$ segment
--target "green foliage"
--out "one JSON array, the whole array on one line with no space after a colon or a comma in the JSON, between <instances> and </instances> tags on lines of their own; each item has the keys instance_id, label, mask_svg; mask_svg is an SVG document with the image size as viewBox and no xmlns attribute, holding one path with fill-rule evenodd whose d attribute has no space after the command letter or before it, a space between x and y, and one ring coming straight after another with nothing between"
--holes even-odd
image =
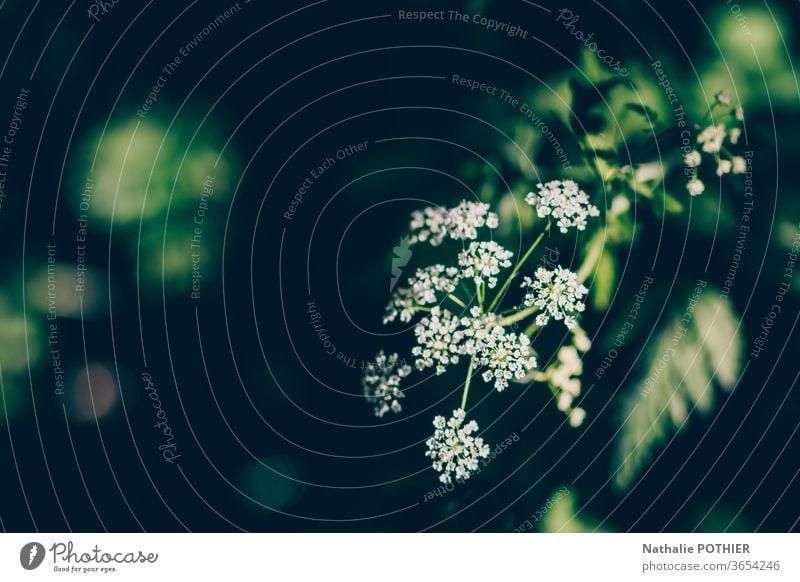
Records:
<instances>
[{"instance_id":1,"label":"green foliage","mask_svg":"<svg viewBox=\"0 0 800 582\"><path fill-rule=\"evenodd\" d=\"M584 513L579 513L576 508L577 502L575 491L567 488L562 488L552 494L548 502L551 506L545 506L546 511L542 520L541 531L552 533L586 533L607 531L595 520L587 517Z\"/></svg>"},{"instance_id":2,"label":"green foliage","mask_svg":"<svg viewBox=\"0 0 800 582\"><path fill-rule=\"evenodd\" d=\"M651 458L655 448L664 442L671 432L683 428L693 410L703 413L711 412L715 404L714 383L727 390L734 386L741 370L744 342L737 315L730 302L720 297L718 290L708 287L698 295L693 295L685 312L676 316L658 335L649 352L647 373L623 403L622 431L618 441L615 484L620 489L628 488Z\"/></svg>"},{"instance_id":3,"label":"green foliage","mask_svg":"<svg viewBox=\"0 0 800 582\"><path fill-rule=\"evenodd\" d=\"M616 260L613 254L607 249L601 254L596 270L591 289L592 305L595 310L600 311L607 309L616 288L617 274Z\"/></svg>"}]
</instances>

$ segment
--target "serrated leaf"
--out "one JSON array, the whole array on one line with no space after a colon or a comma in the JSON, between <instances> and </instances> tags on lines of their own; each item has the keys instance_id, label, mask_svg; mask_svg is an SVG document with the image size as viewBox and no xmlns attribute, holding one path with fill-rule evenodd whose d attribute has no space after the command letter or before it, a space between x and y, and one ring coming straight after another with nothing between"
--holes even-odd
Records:
<instances>
[{"instance_id":1,"label":"serrated leaf","mask_svg":"<svg viewBox=\"0 0 800 582\"><path fill-rule=\"evenodd\" d=\"M735 384L739 371L741 356L744 350L744 340L739 330L739 322L738 318L731 308L729 302L714 294L702 303L697 305L694 317L700 327L708 330L704 341L711 368L716 371L716 379L723 388L730 390Z\"/></svg>"},{"instance_id":2,"label":"serrated leaf","mask_svg":"<svg viewBox=\"0 0 800 582\"><path fill-rule=\"evenodd\" d=\"M744 351L744 342L738 323L738 316L729 302L721 298L718 290L708 286L697 297L693 295L685 311L677 315L658 335L649 349L647 371L623 402L621 419L624 423L617 445L614 482L618 489L627 489L651 459L654 451L674 432L681 429L695 413L709 413L715 406L715 384L729 390L735 383L740 373Z\"/></svg>"}]
</instances>

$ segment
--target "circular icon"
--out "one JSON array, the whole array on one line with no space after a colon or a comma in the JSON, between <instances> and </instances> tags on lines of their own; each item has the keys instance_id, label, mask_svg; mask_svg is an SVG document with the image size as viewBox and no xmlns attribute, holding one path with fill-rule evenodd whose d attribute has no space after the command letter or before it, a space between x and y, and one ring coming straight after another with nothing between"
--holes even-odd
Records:
<instances>
[{"instance_id":1,"label":"circular icon","mask_svg":"<svg viewBox=\"0 0 800 582\"><path fill-rule=\"evenodd\" d=\"M45 549L42 544L35 542L30 542L23 546L20 552L20 562L23 568L27 570L32 570L41 565L45 557Z\"/></svg>"}]
</instances>

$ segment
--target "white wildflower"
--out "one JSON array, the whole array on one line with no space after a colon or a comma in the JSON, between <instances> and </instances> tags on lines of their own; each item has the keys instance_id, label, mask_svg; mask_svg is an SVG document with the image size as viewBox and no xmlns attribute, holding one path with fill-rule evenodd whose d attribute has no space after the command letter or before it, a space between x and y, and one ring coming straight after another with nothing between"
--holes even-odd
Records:
<instances>
[{"instance_id":1,"label":"white wildflower","mask_svg":"<svg viewBox=\"0 0 800 582\"><path fill-rule=\"evenodd\" d=\"M684 156L684 162L687 167L698 167L701 163L701 155L699 151L693 150Z\"/></svg>"},{"instance_id":2,"label":"white wildflower","mask_svg":"<svg viewBox=\"0 0 800 582\"><path fill-rule=\"evenodd\" d=\"M574 398L570 393L563 391L558 394L557 401L557 407L559 411L564 412L568 412L572 405Z\"/></svg>"},{"instance_id":3,"label":"white wildflower","mask_svg":"<svg viewBox=\"0 0 800 582\"><path fill-rule=\"evenodd\" d=\"M440 473L439 480L446 484L451 484L454 477L458 482L468 479L478 468L479 459L488 457L490 450L481 437L472 436L478 429L478 425L474 420L464 424L465 416L464 410L459 408L453 411L453 415L447 422L443 416L436 416L433 422L435 429L433 436L426 441L428 449L424 455L431 458L433 468Z\"/></svg>"},{"instance_id":4,"label":"white wildflower","mask_svg":"<svg viewBox=\"0 0 800 582\"><path fill-rule=\"evenodd\" d=\"M446 267L442 265L432 265L425 268L418 269L415 276L409 279L409 284L416 301L421 305L436 304L439 300L436 295L437 292L448 294L455 290L459 280L459 270L455 267Z\"/></svg>"},{"instance_id":5,"label":"white wildflower","mask_svg":"<svg viewBox=\"0 0 800 582\"><path fill-rule=\"evenodd\" d=\"M580 375L583 370L582 362L576 348L572 346L562 346L559 350L557 357L562 369L566 371L568 376L576 375Z\"/></svg>"},{"instance_id":6,"label":"white wildflower","mask_svg":"<svg viewBox=\"0 0 800 582\"><path fill-rule=\"evenodd\" d=\"M572 342L575 347L582 352L587 352L591 347L592 343L588 336L580 327L573 328L573 337Z\"/></svg>"},{"instance_id":7,"label":"white wildflower","mask_svg":"<svg viewBox=\"0 0 800 582\"><path fill-rule=\"evenodd\" d=\"M741 128L736 127L729 129L729 140L733 146L737 144L742 132Z\"/></svg>"},{"instance_id":8,"label":"white wildflower","mask_svg":"<svg viewBox=\"0 0 800 582\"><path fill-rule=\"evenodd\" d=\"M448 214L449 222L449 230L451 238L458 240L473 240L477 238L477 229L486 226L493 229L498 227L499 221L497 214L489 211L489 205L484 203L469 202L464 199L459 205L449 210Z\"/></svg>"},{"instance_id":9,"label":"white wildflower","mask_svg":"<svg viewBox=\"0 0 800 582\"><path fill-rule=\"evenodd\" d=\"M436 246L440 245L447 234L447 230L448 212L446 208L438 207L427 207L422 211L413 211L410 226L410 230L412 234L409 240L410 244L429 241L432 246Z\"/></svg>"},{"instance_id":10,"label":"white wildflower","mask_svg":"<svg viewBox=\"0 0 800 582\"><path fill-rule=\"evenodd\" d=\"M536 367L537 362L530 345L530 340L527 335L506 331L502 326L496 325L477 344L477 363L485 368L482 377L485 382L494 381L494 388L501 391L508 387L509 381L513 379L522 380L530 370Z\"/></svg>"},{"instance_id":11,"label":"white wildflower","mask_svg":"<svg viewBox=\"0 0 800 582\"><path fill-rule=\"evenodd\" d=\"M731 104L731 94L726 91L722 90L715 94L715 99L717 103L727 106Z\"/></svg>"},{"instance_id":12,"label":"white wildflower","mask_svg":"<svg viewBox=\"0 0 800 582\"><path fill-rule=\"evenodd\" d=\"M477 354L478 346L482 345L486 337L497 323L499 318L495 313L482 314L480 307L474 306L470 309L469 316L462 317L460 321L463 332L463 342L459 348L460 353L471 356Z\"/></svg>"},{"instance_id":13,"label":"white wildflower","mask_svg":"<svg viewBox=\"0 0 800 582\"><path fill-rule=\"evenodd\" d=\"M458 254L458 264L462 267L461 276L465 278L472 278L477 285L485 283L490 289L497 285L497 276L502 268L511 267L510 257L514 256L512 252L505 249L493 240L486 242L472 242L466 250Z\"/></svg>"},{"instance_id":14,"label":"white wildflower","mask_svg":"<svg viewBox=\"0 0 800 582\"><path fill-rule=\"evenodd\" d=\"M500 318L495 313L481 314L480 307L473 307L470 311L470 316L461 318L461 324L463 331L463 341L460 347L460 353L476 358L476 363L485 368L482 377L485 382L494 381L494 386L499 392L508 387L509 380L513 379L522 380L530 370L536 367L537 363L528 336L507 330L498 323Z\"/></svg>"},{"instance_id":15,"label":"white wildflower","mask_svg":"<svg viewBox=\"0 0 800 582\"><path fill-rule=\"evenodd\" d=\"M458 240L476 239L478 235L477 229L485 226L489 228L497 228L499 221L497 214L490 212L488 204L463 200L455 207L450 209L439 207L428 207L421 211L413 211L410 226L412 235L410 239L411 244L428 241L433 246L439 246L446 237Z\"/></svg>"},{"instance_id":16,"label":"white wildflower","mask_svg":"<svg viewBox=\"0 0 800 582\"><path fill-rule=\"evenodd\" d=\"M739 121L744 121L744 114L743 109L741 105L738 105L735 109L735 118Z\"/></svg>"},{"instance_id":17,"label":"white wildflower","mask_svg":"<svg viewBox=\"0 0 800 582\"><path fill-rule=\"evenodd\" d=\"M630 202L627 196L621 194L616 196L612 200L610 211L613 214L617 216L621 215L627 212L630 208Z\"/></svg>"},{"instance_id":18,"label":"white wildflower","mask_svg":"<svg viewBox=\"0 0 800 582\"><path fill-rule=\"evenodd\" d=\"M583 370L583 365L578 352L574 346L569 345L559 348L556 360L547 369L545 373L541 375L540 380L548 382L556 395L556 404L558 409L571 417L574 411L572 406L574 401L581 393L581 382L579 377Z\"/></svg>"},{"instance_id":19,"label":"white wildflower","mask_svg":"<svg viewBox=\"0 0 800 582\"><path fill-rule=\"evenodd\" d=\"M745 158L738 156L734 156L731 161L732 163L732 170L734 174L740 174L745 173L747 168L747 164Z\"/></svg>"},{"instance_id":20,"label":"white wildflower","mask_svg":"<svg viewBox=\"0 0 800 582\"><path fill-rule=\"evenodd\" d=\"M588 196L584 191L579 189L578 184L572 180L556 181L537 184L538 192L530 192L526 197L526 201L536 208L537 213L540 218L551 216L554 220L562 233L566 233L570 227L575 227L579 230L585 230L587 223L587 218L599 216L599 211L597 207L591 204Z\"/></svg>"},{"instance_id":21,"label":"white wildflower","mask_svg":"<svg viewBox=\"0 0 800 582\"><path fill-rule=\"evenodd\" d=\"M436 375L444 374L448 364L457 364L459 360L459 345L464 334L459 328L459 319L450 312L437 306L432 309L429 315L423 318L415 327L415 333L418 345L412 348L412 355L416 356L415 365L419 371L436 366Z\"/></svg>"},{"instance_id":22,"label":"white wildflower","mask_svg":"<svg viewBox=\"0 0 800 582\"><path fill-rule=\"evenodd\" d=\"M586 416L586 412L583 408L577 407L572 409L569 415L569 423L571 427L576 428L580 427L584 421Z\"/></svg>"},{"instance_id":23,"label":"white wildflower","mask_svg":"<svg viewBox=\"0 0 800 582\"><path fill-rule=\"evenodd\" d=\"M692 196L697 196L701 194L704 190L704 184L700 179L694 178L687 182L687 189Z\"/></svg>"},{"instance_id":24,"label":"white wildflower","mask_svg":"<svg viewBox=\"0 0 800 582\"><path fill-rule=\"evenodd\" d=\"M564 346L559 349L557 357L557 361L548 368L547 375L552 386L562 392L566 392L572 398L579 396L581 391L581 386L580 381L577 377L583 372L583 365L577 350L572 346Z\"/></svg>"},{"instance_id":25,"label":"white wildflower","mask_svg":"<svg viewBox=\"0 0 800 582\"><path fill-rule=\"evenodd\" d=\"M447 294L454 291L459 281L459 270L455 267L446 267L442 265L432 265L427 267L417 269L416 274L408 279L409 286L396 288L389 303L386 308L386 313L383 320L384 324L394 321L398 316L402 322L409 322L417 311L417 307L436 304L443 298L436 293Z\"/></svg>"},{"instance_id":26,"label":"white wildflower","mask_svg":"<svg viewBox=\"0 0 800 582\"><path fill-rule=\"evenodd\" d=\"M398 414L402 409L400 401L405 396L400 388L401 379L407 377L411 372L411 367L401 362L397 353L387 356L382 349L376 356L374 361L367 366L362 377L362 386L367 402L374 405L374 412L377 417L383 417L385 413L391 411Z\"/></svg>"},{"instance_id":27,"label":"white wildflower","mask_svg":"<svg viewBox=\"0 0 800 582\"><path fill-rule=\"evenodd\" d=\"M715 153L719 152L726 136L725 124L719 124L717 125L711 125L705 128L697 137L697 142L702 145L702 151L709 153Z\"/></svg>"},{"instance_id":28,"label":"white wildflower","mask_svg":"<svg viewBox=\"0 0 800 582\"><path fill-rule=\"evenodd\" d=\"M717 176L721 176L725 174L730 173L732 166L732 161L724 159L720 159L718 165L716 172Z\"/></svg>"},{"instance_id":29,"label":"white wildflower","mask_svg":"<svg viewBox=\"0 0 800 582\"><path fill-rule=\"evenodd\" d=\"M574 313L585 311L585 305L582 300L589 290L577 280L577 275L569 270L560 267L552 271L539 267L536 272L533 280L529 277L525 277L521 285L522 288L529 289L524 298L524 304L529 307L534 306L541 308L542 312L537 315L536 321L537 325L542 326L546 325L551 317L557 320L563 320L566 326L571 330L575 325Z\"/></svg>"},{"instance_id":30,"label":"white wildflower","mask_svg":"<svg viewBox=\"0 0 800 582\"><path fill-rule=\"evenodd\" d=\"M399 317L402 322L410 322L416 311L417 303L416 303L411 288L399 287L394 290L391 300L385 309L385 314L382 322L386 324L395 320Z\"/></svg>"}]
</instances>

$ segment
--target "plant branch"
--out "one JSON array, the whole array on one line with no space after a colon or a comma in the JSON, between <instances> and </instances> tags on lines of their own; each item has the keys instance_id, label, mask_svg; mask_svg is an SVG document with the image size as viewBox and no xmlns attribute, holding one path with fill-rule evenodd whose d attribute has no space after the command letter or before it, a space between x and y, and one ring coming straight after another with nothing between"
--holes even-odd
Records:
<instances>
[{"instance_id":1,"label":"plant branch","mask_svg":"<svg viewBox=\"0 0 800 582\"><path fill-rule=\"evenodd\" d=\"M470 360L465 381L464 386L461 404L460 408L463 410L466 410L466 406L471 380L474 364L475 359L474 355Z\"/></svg>"},{"instance_id":2,"label":"plant branch","mask_svg":"<svg viewBox=\"0 0 800 582\"><path fill-rule=\"evenodd\" d=\"M534 305L526 308L512 315L510 315L499 320L499 325L504 326L520 321L526 318L534 313L538 310L538 306Z\"/></svg>"},{"instance_id":3,"label":"plant branch","mask_svg":"<svg viewBox=\"0 0 800 582\"><path fill-rule=\"evenodd\" d=\"M503 296L511 283L514 277L518 274L519 270L539 244L550 229L551 222L548 220L547 226L544 229L535 240L523 256L517 263L511 273L498 292L490 305L488 310L490 313Z\"/></svg>"}]
</instances>

